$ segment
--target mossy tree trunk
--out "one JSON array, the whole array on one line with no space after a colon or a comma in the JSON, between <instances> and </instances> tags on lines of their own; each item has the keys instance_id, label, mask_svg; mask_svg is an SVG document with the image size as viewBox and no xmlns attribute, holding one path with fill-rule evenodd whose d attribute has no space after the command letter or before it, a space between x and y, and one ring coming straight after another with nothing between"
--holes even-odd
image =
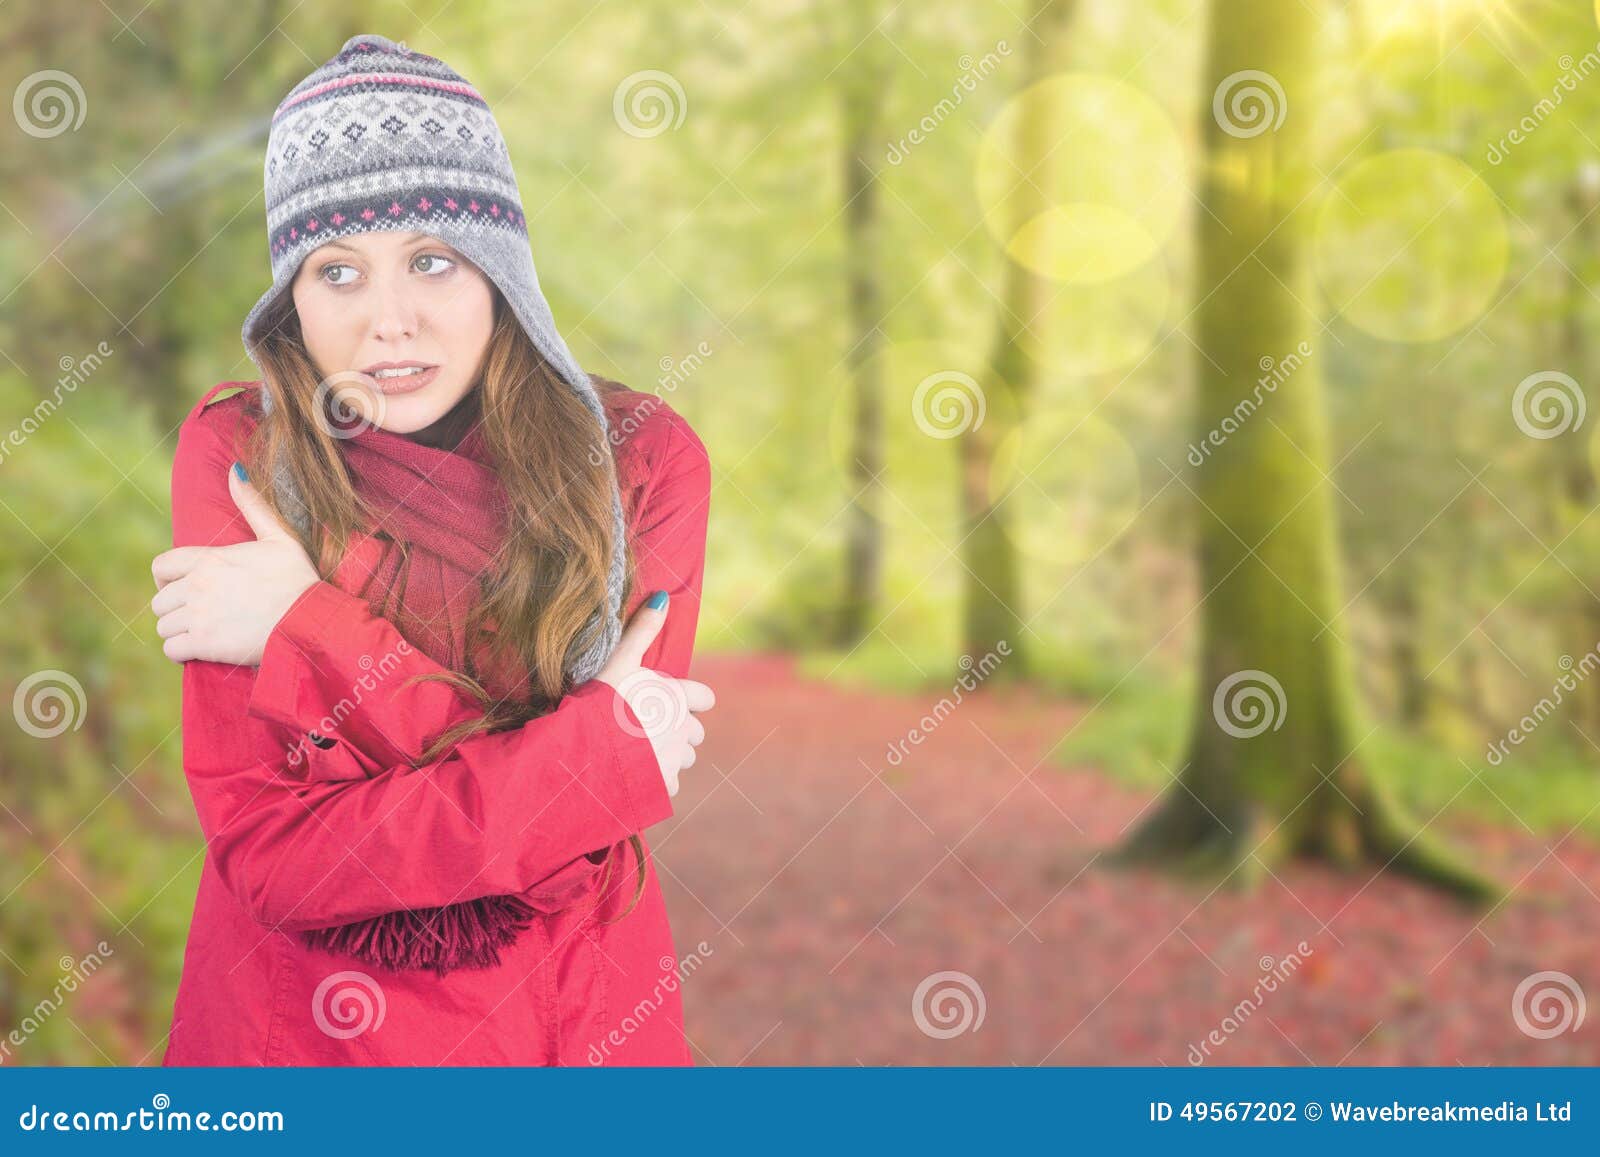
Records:
<instances>
[{"instance_id":1,"label":"mossy tree trunk","mask_svg":"<svg viewBox=\"0 0 1600 1157\"><path fill-rule=\"evenodd\" d=\"M845 586L835 644L852 648L870 631L870 618L879 600L883 570L882 495L881 475L884 467L881 345L882 277L880 242L882 228L879 190L872 153L879 140L880 111L886 84L864 66L848 73L841 89L841 114L845 126L842 161L845 175L848 305L853 340L845 358L852 378L854 408L851 438L851 485L856 489L847 522Z\"/></svg>"},{"instance_id":2,"label":"mossy tree trunk","mask_svg":"<svg viewBox=\"0 0 1600 1157\"><path fill-rule=\"evenodd\" d=\"M850 344L844 359L851 377L853 410L850 437L852 501L846 516L845 568L843 589L832 641L841 648L853 648L872 633L881 601L885 544L881 512L884 499L881 477L885 466L882 350L884 227L877 162L883 136L883 117L893 71L883 51L896 30L893 9L885 13L876 1L844 9L840 30L829 38L846 55L838 69L837 83L841 127L840 153L845 230L845 266Z\"/></svg>"},{"instance_id":3,"label":"mossy tree trunk","mask_svg":"<svg viewBox=\"0 0 1600 1157\"><path fill-rule=\"evenodd\" d=\"M1354 686L1340 630L1334 507L1323 471L1329 461L1317 351L1303 361L1209 456L1195 477L1202 618L1198 682L1189 747L1179 780L1115 856L1121 862L1153 860L1247 884L1273 862L1299 854L1353 866L1368 864L1422 876L1458 894L1481 900L1498 888L1457 862L1410 819L1375 774L1354 719ZM1262 357L1281 359L1313 334L1306 264L1316 137L1313 97L1326 0L1240 0L1212 4L1203 94L1205 148L1198 227L1198 430L1202 439L1256 391ZM1238 74L1268 72L1283 92L1269 95L1268 119L1284 113L1275 129L1213 116L1213 92L1259 81Z\"/></svg>"},{"instance_id":4,"label":"mossy tree trunk","mask_svg":"<svg viewBox=\"0 0 1600 1157\"><path fill-rule=\"evenodd\" d=\"M1557 503L1559 512L1551 542L1565 544L1562 554L1576 574L1571 580L1566 629L1567 656L1575 663L1600 644L1600 602L1595 598L1594 565L1600 555L1595 528L1585 520L1600 494L1588 453L1590 425L1574 422L1573 426L1553 439L1560 464ZM1600 236L1600 178L1591 162L1581 165L1567 192L1568 212L1573 223L1567 237L1566 290L1560 335L1561 364L1580 384L1592 381L1593 354L1591 292L1583 277ZM1567 708L1570 722L1591 741L1600 742L1600 679L1581 683Z\"/></svg>"},{"instance_id":5,"label":"mossy tree trunk","mask_svg":"<svg viewBox=\"0 0 1600 1157\"><path fill-rule=\"evenodd\" d=\"M995 451L1022 418L1043 370L1022 339L1023 330L1043 324L1048 288L1036 272L1013 258L1006 262L995 336L982 389L1007 394L1009 404L987 405L984 421L962 432L959 445L963 533L963 651L970 656L984 655L1004 639L1011 649L1007 663L995 673L994 681L1017 681L1030 674L1029 652L1023 637L1025 608L1018 552L1005 524L1014 515L992 483ZM1049 77L1054 55L1076 8L1077 0L1035 0L1029 14L1022 91ZM1039 165L1058 144L1059 134L1045 102L1035 100L1019 120L1017 155ZM1016 218L1010 225L1015 231L1049 208L1050 190L1039 188L1042 168L1015 194Z\"/></svg>"}]
</instances>

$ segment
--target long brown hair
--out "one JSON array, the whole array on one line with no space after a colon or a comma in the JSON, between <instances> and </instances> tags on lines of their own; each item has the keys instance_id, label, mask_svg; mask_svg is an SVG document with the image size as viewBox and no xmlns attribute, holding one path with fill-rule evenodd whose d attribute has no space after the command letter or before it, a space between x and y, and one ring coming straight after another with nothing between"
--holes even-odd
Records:
<instances>
[{"instance_id":1,"label":"long brown hair","mask_svg":"<svg viewBox=\"0 0 1600 1157\"><path fill-rule=\"evenodd\" d=\"M479 422L510 506L506 542L480 585L481 596L467 614L467 670L420 674L410 681L444 681L478 700L484 714L449 728L431 744L419 763L429 763L470 735L511 729L553 710L571 688L566 662L585 651L602 625L594 610L605 607L613 537L612 501L616 467L592 413L541 356L496 288L493 327L479 378L459 410ZM371 524L371 517L352 485L334 432L340 417L317 411L331 402L304 343L291 292L283 292L262 320L262 337L253 350L273 403L243 449L252 478L291 477L304 507L284 510L274 486L262 484L261 494L299 538L323 579L335 574L351 534ZM494 656L512 658L528 675L521 694L496 702L482 683L472 657L484 641L492 641ZM629 835L637 866L635 894L618 919L632 911L643 895L647 869L641 838ZM597 895L605 895L618 857L608 848ZM635 582L634 552L627 546L623 606ZM596 377L596 388L606 392L617 385ZM492 637L482 632L485 621L495 624Z\"/></svg>"}]
</instances>

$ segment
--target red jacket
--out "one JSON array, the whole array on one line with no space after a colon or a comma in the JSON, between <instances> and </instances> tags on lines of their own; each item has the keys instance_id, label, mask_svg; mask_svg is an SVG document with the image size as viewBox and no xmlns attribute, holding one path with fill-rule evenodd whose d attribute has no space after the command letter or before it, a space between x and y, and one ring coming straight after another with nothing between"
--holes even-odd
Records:
<instances>
[{"instance_id":1,"label":"red jacket","mask_svg":"<svg viewBox=\"0 0 1600 1157\"><path fill-rule=\"evenodd\" d=\"M454 722L480 712L474 703L436 681L400 687L413 673L442 669L341 585L344 571L304 592L273 630L258 668L195 660L183 664L183 764L207 846L164 1065L692 1064L683 1031L679 968L653 860L639 906L616 923L602 924L631 901L637 875L628 839L674 813L648 739L619 727L617 713L638 724L626 702L606 683L587 681L548 714L514 730L470 737L437 763L414 766L428 742ZM700 606L709 500L709 462L704 446L685 420L658 398L629 390L606 396L637 572L624 622L655 589L670 591L669 617L643 664L686 678ZM514 892L546 911L489 969L396 972L304 945L296 930L346 923L400 908L430 906ZM208 390L180 427L172 477L173 545L227 545L254 537L230 497L226 475L251 420L245 391L214 401L227 382ZM598 909L592 902L599 865L589 854L608 848L620 858ZM304 740L326 716L341 720L325 749Z\"/></svg>"}]
</instances>

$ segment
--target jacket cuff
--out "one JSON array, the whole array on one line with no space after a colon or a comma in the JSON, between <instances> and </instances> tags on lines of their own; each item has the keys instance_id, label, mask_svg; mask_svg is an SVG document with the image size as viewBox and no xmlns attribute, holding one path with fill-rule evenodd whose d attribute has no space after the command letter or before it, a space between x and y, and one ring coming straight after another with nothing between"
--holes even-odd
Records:
<instances>
[{"instance_id":1,"label":"jacket cuff","mask_svg":"<svg viewBox=\"0 0 1600 1157\"><path fill-rule=\"evenodd\" d=\"M671 817L675 813L654 749L641 723L623 696L611 684L592 678L570 692L566 699L578 701L587 715L588 734L593 735L609 787L616 790L597 792L601 799L612 799L628 810L620 816L630 832L638 833Z\"/></svg>"},{"instance_id":2,"label":"jacket cuff","mask_svg":"<svg viewBox=\"0 0 1600 1157\"><path fill-rule=\"evenodd\" d=\"M323 579L304 590L269 633L247 707L249 715L300 730L317 727L327 713L327 705L320 702L313 673L307 671L309 649L326 644L352 622L351 602L358 602L364 611L367 605Z\"/></svg>"}]
</instances>

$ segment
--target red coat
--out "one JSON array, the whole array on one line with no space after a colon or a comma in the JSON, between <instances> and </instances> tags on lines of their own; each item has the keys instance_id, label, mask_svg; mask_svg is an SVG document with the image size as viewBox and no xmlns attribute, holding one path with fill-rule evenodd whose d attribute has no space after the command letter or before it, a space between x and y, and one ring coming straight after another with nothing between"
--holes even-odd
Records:
<instances>
[{"instance_id":1,"label":"red coat","mask_svg":"<svg viewBox=\"0 0 1600 1157\"><path fill-rule=\"evenodd\" d=\"M604 682L583 683L551 713L515 730L470 737L438 763L414 767L429 740L479 708L457 692L432 681L401 689L409 675L441 668L340 585L344 569L305 591L270 634L259 668L193 660L183 666L183 764L207 846L164 1065L692 1064L683 1031L679 967L652 856L644 896L629 916L605 925L632 898L637 873L627 839L674 814L649 741L618 726L616 711L638 723L624 700ZM629 390L606 397L637 573L623 621L657 588L670 591L669 616L643 664L687 678L700 604L709 502L709 460L689 424L659 398ZM304 945L296 930L346 923L400 908L430 906L515 892L547 911L488 969L396 972ZM174 545L227 545L254 537L229 495L226 473L251 422L244 392L211 401L230 381L208 390L180 427L172 480ZM610 847L619 860L598 910L590 901L599 865L587 855ZM340 721L326 750L304 740L326 716ZM308 761L321 761L315 783L307 778Z\"/></svg>"}]
</instances>

